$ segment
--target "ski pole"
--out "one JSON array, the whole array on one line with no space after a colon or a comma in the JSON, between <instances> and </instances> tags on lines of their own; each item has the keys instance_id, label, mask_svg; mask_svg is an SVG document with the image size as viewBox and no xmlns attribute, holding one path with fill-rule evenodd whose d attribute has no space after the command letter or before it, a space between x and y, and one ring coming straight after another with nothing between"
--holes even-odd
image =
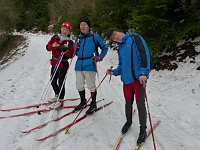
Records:
<instances>
[{"instance_id":1,"label":"ski pole","mask_svg":"<svg viewBox=\"0 0 200 150\"><path fill-rule=\"evenodd\" d=\"M111 76L113 75L110 75L109 82L111 81ZM112 65L110 69L114 68L113 67Z\"/></svg>"},{"instance_id":2,"label":"ski pole","mask_svg":"<svg viewBox=\"0 0 200 150\"><path fill-rule=\"evenodd\" d=\"M62 91L62 89L66 81L69 69L72 63L74 57L72 57L72 58L69 65L68 69L63 82L60 90L57 98L56 101L57 102L59 98ZM53 113L54 115L55 108L53 110L52 117L53 119Z\"/></svg>"},{"instance_id":3,"label":"ski pole","mask_svg":"<svg viewBox=\"0 0 200 150\"><path fill-rule=\"evenodd\" d=\"M144 86L144 93L146 101L148 114L150 125L152 136L153 143L154 147L154 150L156 150L156 146L154 136L153 128L152 124L151 117L149 109L148 100L146 92L146 88Z\"/></svg>"},{"instance_id":4,"label":"ski pole","mask_svg":"<svg viewBox=\"0 0 200 150\"><path fill-rule=\"evenodd\" d=\"M74 52L72 56L72 58L69 64L69 67L67 69L67 73L66 74L63 82L60 90L56 101L57 102L61 93L63 87L66 81L67 75L68 75L68 71L71 65L76 51L74 49ZM62 52L62 54L63 56L65 52ZM55 109L54 108L54 110L55 110Z\"/></svg>"},{"instance_id":5,"label":"ski pole","mask_svg":"<svg viewBox=\"0 0 200 150\"><path fill-rule=\"evenodd\" d=\"M86 102L86 104L85 104L86 106L89 101L93 96L96 92L97 90L100 86L106 77L108 75L106 74L98 85L93 93ZM75 118L73 122L72 122L70 127L66 130L65 134L67 134L68 133L70 128L75 122L82 111L84 107L79 111L79 112L77 116Z\"/></svg>"},{"instance_id":6,"label":"ski pole","mask_svg":"<svg viewBox=\"0 0 200 150\"><path fill-rule=\"evenodd\" d=\"M44 99L42 98L46 97L47 92L46 92L48 89L49 85L52 81L54 77L61 62L63 57L66 52L61 52L61 54L58 59L54 68L51 75L50 80L47 85L42 96L39 102L40 104L41 99ZM68 41L67 44L63 44L66 45L68 48L69 43Z\"/></svg>"},{"instance_id":7,"label":"ski pole","mask_svg":"<svg viewBox=\"0 0 200 150\"><path fill-rule=\"evenodd\" d=\"M64 52L62 52L56 63L56 64L52 72L54 75L54 71L55 73L61 61L63 56L64 56Z\"/></svg>"},{"instance_id":8,"label":"ski pole","mask_svg":"<svg viewBox=\"0 0 200 150\"><path fill-rule=\"evenodd\" d=\"M97 65L97 62L95 62L96 70L97 76L99 77Z\"/></svg>"},{"instance_id":9,"label":"ski pole","mask_svg":"<svg viewBox=\"0 0 200 150\"><path fill-rule=\"evenodd\" d=\"M62 52L56 63L56 64L52 72L52 74L49 81L48 82L43 93L39 102L38 101L39 105L36 107L39 108L42 98L43 99L46 92L49 86L49 85L52 81L55 75L59 65L64 55L64 52Z\"/></svg>"},{"instance_id":10,"label":"ski pole","mask_svg":"<svg viewBox=\"0 0 200 150\"><path fill-rule=\"evenodd\" d=\"M56 104L58 101L63 88L66 81L67 75L68 75L68 69L64 79L64 80L60 89L58 96L55 103ZM56 108L54 106L53 113L52 113L52 119ZM69 68L68 68L69 69Z\"/></svg>"}]
</instances>

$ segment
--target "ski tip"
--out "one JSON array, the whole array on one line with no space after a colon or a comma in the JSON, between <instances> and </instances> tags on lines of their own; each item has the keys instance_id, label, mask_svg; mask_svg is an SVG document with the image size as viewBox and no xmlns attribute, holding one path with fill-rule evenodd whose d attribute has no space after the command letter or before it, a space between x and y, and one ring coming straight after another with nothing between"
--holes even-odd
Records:
<instances>
[{"instance_id":1,"label":"ski tip","mask_svg":"<svg viewBox=\"0 0 200 150\"><path fill-rule=\"evenodd\" d=\"M22 133L30 133L30 131L19 131Z\"/></svg>"},{"instance_id":2,"label":"ski tip","mask_svg":"<svg viewBox=\"0 0 200 150\"><path fill-rule=\"evenodd\" d=\"M20 130L21 133L25 133L27 132L23 131Z\"/></svg>"},{"instance_id":3,"label":"ski tip","mask_svg":"<svg viewBox=\"0 0 200 150\"><path fill-rule=\"evenodd\" d=\"M34 138L32 138L36 141L41 142L47 140L44 138L38 139Z\"/></svg>"},{"instance_id":4,"label":"ski tip","mask_svg":"<svg viewBox=\"0 0 200 150\"><path fill-rule=\"evenodd\" d=\"M0 111L6 112L10 112L10 110L0 109Z\"/></svg>"},{"instance_id":5,"label":"ski tip","mask_svg":"<svg viewBox=\"0 0 200 150\"><path fill-rule=\"evenodd\" d=\"M41 141L41 140L34 138L32 138L36 141Z\"/></svg>"},{"instance_id":6,"label":"ski tip","mask_svg":"<svg viewBox=\"0 0 200 150\"><path fill-rule=\"evenodd\" d=\"M0 116L0 119L3 119L7 117Z\"/></svg>"}]
</instances>

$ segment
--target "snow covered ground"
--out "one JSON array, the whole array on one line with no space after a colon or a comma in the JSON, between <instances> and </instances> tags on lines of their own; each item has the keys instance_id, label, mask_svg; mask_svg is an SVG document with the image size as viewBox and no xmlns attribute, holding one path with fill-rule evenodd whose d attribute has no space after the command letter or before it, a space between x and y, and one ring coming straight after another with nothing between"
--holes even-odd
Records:
<instances>
[{"instance_id":1,"label":"snow covered ground","mask_svg":"<svg viewBox=\"0 0 200 150\"><path fill-rule=\"evenodd\" d=\"M64 109L60 111L52 111L45 113L19 117L14 118L0 119L0 126L1 130L0 135L0 150L95 150L113 150L122 127L125 122L124 99L122 89L122 83L119 77L112 77L110 84L108 75L98 89L98 99L106 99L98 103L98 106L102 106L108 102L113 101L111 105L97 112L80 122L70 128L70 135L66 134L62 132L55 136L40 143L34 139L43 137L65 126L73 121L77 115L77 113L66 117L57 122L51 122L45 127L27 134L21 133L20 131L29 129L47 121L71 111L71 109ZM174 71L170 71L166 70L162 71L152 71L147 87L147 92L148 100L152 121L155 122L160 119L161 123L154 131L157 150L187 150L191 149L196 150L200 148L200 121L199 117L200 113L200 72L196 69L200 64L200 56L196 56L195 64L189 63L190 59L188 57L185 63L179 63L179 68ZM41 99L49 80L50 68L49 60L51 55L45 48L46 44L52 35L44 35L24 34L28 39L28 47L23 50L24 56L16 55L20 58L12 62L7 66L0 70L0 108L6 108L23 106L38 103ZM131 128L125 137L119 149L122 150L132 150L136 143L139 132L138 116L136 111ZM112 66L117 67L117 52L110 50L104 60L98 64L98 70L99 74L96 77L97 85L102 80L105 75L106 69ZM69 69L66 84L66 98L75 98L79 96L75 86L75 74L74 69L75 57ZM150 135L140 150L149 150L153 149L152 137ZM12 111L10 112L0 112L0 116L4 116L21 113L32 110L37 110L37 107L32 109ZM53 96L53 91L51 86L45 95L45 100ZM64 105L77 105L79 101L67 102ZM89 90L86 90L87 98L89 98ZM195 49L200 52L200 45ZM86 110L83 110L80 116L84 114ZM134 109L136 107L134 102Z\"/></svg>"}]
</instances>

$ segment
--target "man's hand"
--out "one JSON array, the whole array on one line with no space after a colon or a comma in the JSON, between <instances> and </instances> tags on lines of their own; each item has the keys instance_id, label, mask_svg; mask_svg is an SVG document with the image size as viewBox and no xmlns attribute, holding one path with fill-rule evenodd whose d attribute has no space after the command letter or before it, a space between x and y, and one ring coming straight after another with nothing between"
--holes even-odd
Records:
<instances>
[{"instance_id":1,"label":"man's hand","mask_svg":"<svg viewBox=\"0 0 200 150\"><path fill-rule=\"evenodd\" d=\"M106 74L113 75L113 69L109 68L111 69L107 69Z\"/></svg>"},{"instance_id":2,"label":"man's hand","mask_svg":"<svg viewBox=\"0 0 200 150\"><path fill-rule=\"evenodd\" d=\"M144 84L142 85L146 86L147 76L142 74L142 75L139 76L139 78L140 84Z\"/></svg>"},{"instance_id":3,"label":"man's hand","mask_svg":"<svg viewBox=\"0 0 200 150\"><path fill-rule=\"evenodd\" d=\"M77 50L79 48L80 44L79 42L75 42L73 45L74 50Z\"/></svg>"},{"instance_id":4,"label":"man's hand","mask_svg":"<svg viewBox=\"0 0 200 150\"><path fill-rule=\"evenodd\" d=\"M92 58L92 62L96 63L97 62L102 61L103 57L102 59L102 56L98 55L99 56L93 56Z\"/></svg>"}]
</instances>

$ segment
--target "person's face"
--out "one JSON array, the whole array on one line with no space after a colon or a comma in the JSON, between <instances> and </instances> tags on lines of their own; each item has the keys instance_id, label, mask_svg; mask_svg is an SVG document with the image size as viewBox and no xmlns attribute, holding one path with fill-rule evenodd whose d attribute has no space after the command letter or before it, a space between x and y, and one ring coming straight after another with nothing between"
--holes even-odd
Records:
<instances>
[{"instance_id":1,"label":"person's face","mask_svg":"<svg viewBox=\"0 0 200 150\"><path fill-rule=\"evenodd\" d=\"M70 34L70 31L69 30L65 28L61 28L61 35L64 37Z\"/></svg>"},{"instance_id":2,"label":"person's face","mask_svg":"<svg viewBox=\"0 0 200 150\"><path fill-rule=\"evenodd\" d=\"M111 36L111 39L116 42L122 42L122 39L124 35L122 32L114 31Z\"/></svg>"},{"instance_id":3,"label":"person's face","mask_svg":"<svg viewBox=\"0 0 200 150\"><path fill-rule=\"evenodd\" d=\"M80 29L83 34L85 34L89 33L89 27L87 23L85 22L81 22L80 25Z\"/></svg>"}]
</instances>

